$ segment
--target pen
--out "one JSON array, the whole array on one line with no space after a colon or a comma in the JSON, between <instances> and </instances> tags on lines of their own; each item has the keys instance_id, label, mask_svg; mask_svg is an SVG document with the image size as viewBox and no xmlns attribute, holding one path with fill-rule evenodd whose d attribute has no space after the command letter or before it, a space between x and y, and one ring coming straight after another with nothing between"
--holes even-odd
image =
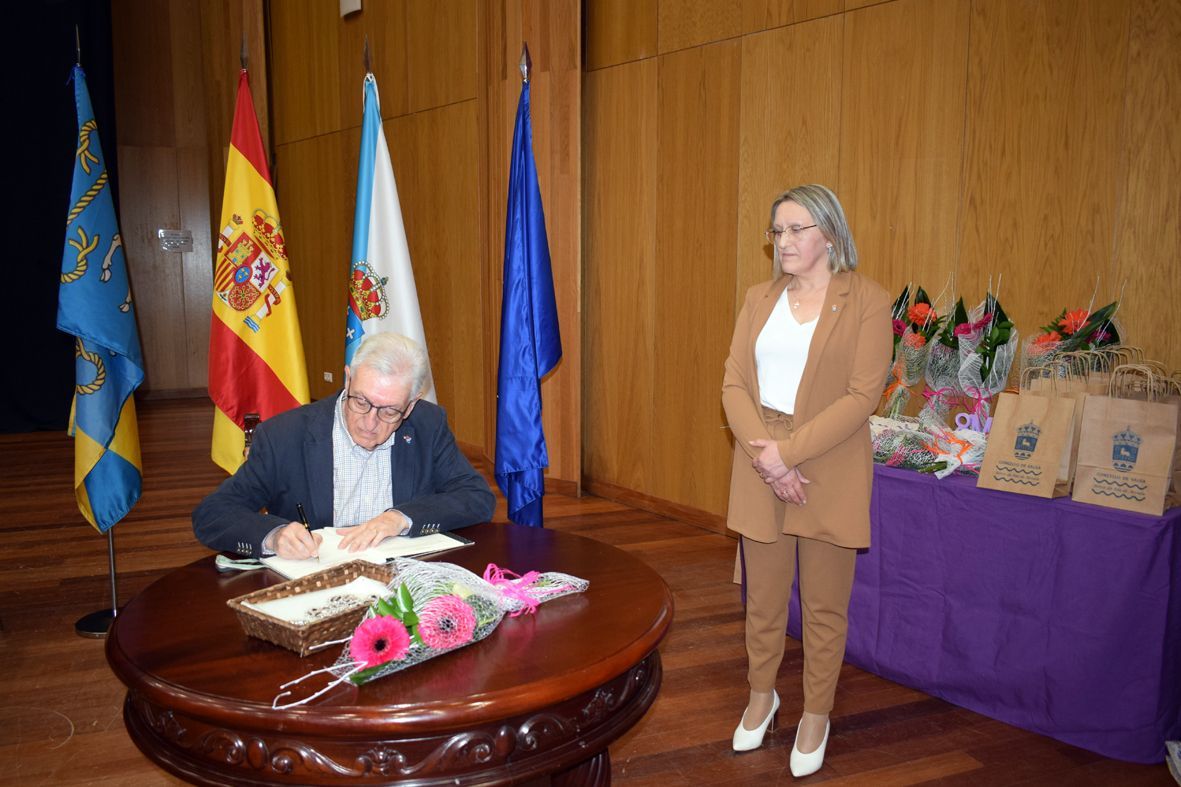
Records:
<instances>
[{"instance_id":1,"label":"pen","mask_svg":"<svg viewBox=\"0 0 1181 787\"><path fill-rule=\"evenodd\" d=\"M301 502L297 502L297 509L301 523L310 535L311 531L309 522L307 518L305 510ZM313 556L318 560L318 555Z\"/></svg>"}]
</instances>

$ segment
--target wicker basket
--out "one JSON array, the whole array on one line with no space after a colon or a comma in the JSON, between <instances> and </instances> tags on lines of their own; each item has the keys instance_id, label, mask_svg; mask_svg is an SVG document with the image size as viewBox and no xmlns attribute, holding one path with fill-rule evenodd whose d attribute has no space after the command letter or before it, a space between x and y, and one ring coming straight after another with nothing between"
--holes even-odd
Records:
<instances>
[{"instance_id":1,"label":"wicker basket","mask_svg":"<svg viewBox=\"0 0 1181 787\"><path fill-rule=\"evenodd\" d=\"M379 565L356 560L296 579L281 583L228 600L227 604L237 615L244 632L248 635L268 641L294 651L301 657L306 656L322 643L342 639L348 636L360 622L369 605L361 604L330 617L299 626L276 618L247 606L246 602L259 603L344 585L358 577L366 577L389 584L396 572L392 565Z\"/></svg>"}]
</instances>

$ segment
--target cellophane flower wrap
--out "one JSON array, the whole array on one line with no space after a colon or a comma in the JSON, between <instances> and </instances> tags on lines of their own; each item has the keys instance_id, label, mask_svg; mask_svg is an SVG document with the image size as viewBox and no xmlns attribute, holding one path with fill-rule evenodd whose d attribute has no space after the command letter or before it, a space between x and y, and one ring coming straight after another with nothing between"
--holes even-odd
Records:
<instances>
[{"instance_id":1,"label":"cellophane flower wrap","mask_svg":"<svg viewBox=\"0 0 1181 787\"><path fill-rule=\"evenodd\" d=\"M388 587L388 594L372 605L348 639L320 645L345 644L342 652L334 664L281 685L282 692L273 699L273 708L282 709L304 704L349 681L359 686L484 639L496 629L506 615L514 617L535 612L538 604L588 589L589 581L565 573L529 571L523 577L489 563L483 578L455 564L400 558L395 561L397 572ZM335 678L309 696L297 700L281 702L292 695L291 687L326 672Z\"/></svg>"},{"instance_id":2,"label":"cellophane flower wrap","mask_svg":"<svg viewBox=\"0 0 1181 787\"><path fill-rule=\"evenodd\" d=\"M385 676L485 638L497 627L506 614L512 616L534 612L539 603L573 593L583 592L588 586L588 581L570 575L553 572L540 573L532 571L521 577L490 564L482 578L455 564L406 559L396 560L397 574L390 586L390 594L372 605L337 661L333 673L359 685ZM390 621L401 623L408 635L408 645L403 651L391 650L374 654L365 644L368 629L386 625ZM355 647L360 639L362 647Z\"/></svg>"},{"instance_id":3,"label":"cellophane flower wrap","mask_svg":"<svg viewBox=\"0 0 1181 787\"><path fill-rule=\"evenodd\" d=\"M872 415L870 424L874 463L930 473L941 479L954 472L977 474L987 445L985 434L968 429L953 430L935 423L924 423L912 418L883 418Z\"/></svg>"},{"instance_id":4,"label":"cellophane flower wrap","mask_svg":"<svg viewBox=\"0 0 1181 787\"><path fill-rule=\"evenodd\" d=\"M969 313L970 332L961 338L959 351L960 359L959 384L964 396L964 404L983 424L989 416L989 403L992 397L1004 390L1019 347L1019 334L994 295L990 292L981 304Z\"/></svg>"},{"instance_id":5,"label":"cellophane flower wrap","mask_svg":"<svg viewBox=\"0 0 1181 787\"><path fill-rule=\"evenodd\" d=\"M929 349L925 371L924 404L918 415L920 423L946 428L952 406L962 394L959 384L959 338L964 332L964 328L969 322L961 297L950 311L950 316Z\"/></svg>"},{"instance_id":6,"label":"cellophane flower wrap","mask_svg":"<svg viewBox=\"0 0 1181 787\"><path fill-rule=\"evenodd\" d=\"M925 291L920 287L916 291L915 302L907 311L905 327L897 344L897 351L884 394L883 410L890 417L896 417L902 413L910 399L909 388L923 379L932 337L937 333L943 320L933 308Z\"/></svg>"}]
</instances>

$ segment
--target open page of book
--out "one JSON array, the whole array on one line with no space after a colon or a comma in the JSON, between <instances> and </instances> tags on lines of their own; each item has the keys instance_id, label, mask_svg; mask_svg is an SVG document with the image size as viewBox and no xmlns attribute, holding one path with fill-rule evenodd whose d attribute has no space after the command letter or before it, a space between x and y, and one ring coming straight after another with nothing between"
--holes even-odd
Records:
<instances>
[{"instance_id":1,"label":"open page of book","mask_svg":"<svg viewBox=\"0 0 1181 787\"><path fill-rule=\"evenodd\" d=\"M398 557L416 557L470 545L473 541L449 532L439 533L413 538L403 536L387 538L375 547L356 552L349 552L339 547L340 541L347 529L324 528L313 531L323 538L317 559L294 560L273 556L262 558L263 564L289 579L298 578L346 562L359 559L380 565Z\"/></svg>"}]
</instances>

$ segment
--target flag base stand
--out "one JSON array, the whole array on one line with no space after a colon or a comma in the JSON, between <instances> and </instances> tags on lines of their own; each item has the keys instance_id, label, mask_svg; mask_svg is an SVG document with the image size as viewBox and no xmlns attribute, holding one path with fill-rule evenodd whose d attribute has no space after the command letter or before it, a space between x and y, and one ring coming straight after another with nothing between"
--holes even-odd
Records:
<instances>
[{"instance_id":1,"label":"flag base stand","mask_svg":"<svg viewBox=\"0 0 1181 787\"><path fill-rule=\"evenodd\" d=\"M89 638L102 639L106 637L110 627L118 613L114 540L113 526L107 530L109 574L111 590L111 607L90 613L77 620L75 624L75 633L80 636Z\"/></svg>"},{"instance_id":2,"label":"flag base stand","mask_svg":"<svg viewBox=\"0 0 1181 787\"><path fill-rule=\"evenodd\" d=\"M77 620L75 624L75 633L80 636L89 638L102 639L106 637L111 624L118 611L111 609L103 609L88 614Z\"/></svg>"}]
</instances>

